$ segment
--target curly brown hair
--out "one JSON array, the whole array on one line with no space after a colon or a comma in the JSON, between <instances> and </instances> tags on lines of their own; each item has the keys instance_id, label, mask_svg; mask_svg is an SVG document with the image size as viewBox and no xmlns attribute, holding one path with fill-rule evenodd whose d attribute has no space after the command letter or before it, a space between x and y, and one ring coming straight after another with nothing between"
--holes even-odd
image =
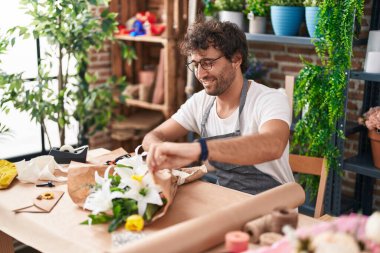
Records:
<instances>
[{"instance_id":1,"label":"curly brown hair","mask_svg":"<svg viewBox=\"0 0 380 253\"><path fill-rule=\"evenodd\" d=\"M221 51L230 62L236 53L240 53L242 58L242 62L240 67L243 74L247 70L248 62L248 50L247 41L244 32L242 32L236 24L229 22L222 22L214 20L206 21L199 19L189 27L186 34L179 46L182 54L188 56L192 53L198 50L207 50L211 46Z\"/></svg>"}]
</instances>

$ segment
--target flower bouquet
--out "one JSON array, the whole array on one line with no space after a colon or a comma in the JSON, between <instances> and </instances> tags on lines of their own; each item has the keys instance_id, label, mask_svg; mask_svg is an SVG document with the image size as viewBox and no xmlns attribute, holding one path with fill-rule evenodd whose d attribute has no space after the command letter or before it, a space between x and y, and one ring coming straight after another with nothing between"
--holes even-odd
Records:
<instances>
[{"instance_id":1,"label":"flower bouquet","mask_svg":"<svg viewBox=\"0 0 380 253\"><path fill-rule=\"evenodd\" d=\"M153 175L149 170L143 158L147 153L138 154L139 146L135 151L135 156L126 156L109 166L84 164L73 162L69 165L68 180L68 188L69 194L73 202L87 210L91 211L87 219L81 224L98 224L109 223L108 229L109 233L114 231L123 225L127 230L134 231L141 231L146 225L163 216L173 201L178 185L196 180L202 176L207 172L204 167L196 167L177 170L162 170L157 172ZM111 154L105 155L108 159L113 156L111 151ZM121 153L120 149L116 151L118 157ZM100 162L103 159L92 159Z\"/></svg>"},{"instance_id":2,"label":"flower bouquet","mask_svg":"<svg viewBox=\"0 0 380 253\"><path fill-rule=\"evenodd\" d=\"M361 118L360 116L359 121L358 119L359 124L365 125L368 129L369 130L368 135L371 141L372 156L375 167L379 168L380 170L380 106L370 108Z\"/></svg>"}]
</instances>

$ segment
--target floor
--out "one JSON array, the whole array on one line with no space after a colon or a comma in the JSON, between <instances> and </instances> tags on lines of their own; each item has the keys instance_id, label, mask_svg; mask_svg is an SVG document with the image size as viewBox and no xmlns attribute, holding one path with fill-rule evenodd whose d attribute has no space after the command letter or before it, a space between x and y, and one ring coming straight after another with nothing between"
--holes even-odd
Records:
<instances>
[{"instance_id":1,"label":"floor","mask_svg":"<svg viewBox=\"0 0 380 253\"><path fill-rule=\"evenodd\" d=\"M33 248L27 246L21 243L22 242L15 241L14 243L14 247L15 253L40 253L40 251L36 250Z\"/></svg>"}]
</instances>

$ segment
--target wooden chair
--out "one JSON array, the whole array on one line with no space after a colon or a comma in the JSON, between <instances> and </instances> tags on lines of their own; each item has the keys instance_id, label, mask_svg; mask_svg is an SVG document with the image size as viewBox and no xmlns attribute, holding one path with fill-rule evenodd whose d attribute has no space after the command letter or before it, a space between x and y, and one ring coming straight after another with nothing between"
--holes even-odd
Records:
<instances>
[{"instance_id":1,"label":"wooden chair","mask_svg":"<svg viewBox=\"0 0 380 253\"><path fill-rule=\"evenodd\" d=\"M289 160L290 166L293 172L313 175L320 176L319 184L315 207L314 218L318 218L321 217L324 211L324 199L327 179L326 162L327 161L323 158L306 156L293 154L289 154Z\"/></svg>"},{"instance_id":2,"label":"wooden chair","mask_svg":"<svg viewBox=\"0 0 380 253\"><path fill-rule=\"evenodd\" d=\"M315 208L314 217L317 218L321 217L324 211L323 205L324 201L325 192L327 177L326 164L326 160L323 158L315 157L311 157L302 155L290 154L289 159L290 166L293 172L313 175L320 176L320 179ZM289 103L291 108L293 108L293 97L295 80L295 76L285 76L285 91L289 99ZM292 111L292 121L293 123L293 109Z\"/></svg>"}]
</instances>

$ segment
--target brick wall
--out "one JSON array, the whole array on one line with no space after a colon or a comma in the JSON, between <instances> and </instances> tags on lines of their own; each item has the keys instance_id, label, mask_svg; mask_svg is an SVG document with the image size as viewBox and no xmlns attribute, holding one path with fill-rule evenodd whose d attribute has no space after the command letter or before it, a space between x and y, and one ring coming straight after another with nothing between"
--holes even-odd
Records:
<instances>
[{"instance_id":1,"label":"brick wall","mask_svg":"<svg viewBox=\"0 0 380 253\"><path fill-rule=\"evenodd\" d=\"M271 87L279 88L284 86L285 75L297 75L302 66L299 56L302 55L305 59L316 63L317 59L314 48L315 47L309 46L279 45L277 44L249 42L250 49L258 60L264 64L269 70L263 79L263 83ZM111 74L110 43L106 43L104 48L100 52L90 51L90 62L89 69L91 73L96 73L99 77L98 83L104 82ZM351 121L355 121L361 112L364 87L364 82L355 80L351 80L349 86L347 113L347 120ZM115 146L107 132L98 133L89 140L92 148L97 147L114 148ZM366 46L355 46L353 51L352 66L353 69L363 69L364 61L366 50ZM355 185L355 173L344 172L342 190L345 195L353 196ZM368 35L370 20L372 0L366 0L365 3L364 17L362 21L362 31L360 35L361 38L366 38ZM345 156L348 157L356 154L358 146L358 134L349 136L345 142ZM376 180L373 205L375 209L380 210L380 180Z\"/></svg>"},{"instance_id":2,"label":"brick wall","mask_svg":"<svg viewBox=\"0 0 380 253\"><path fill-rule=\"evenodd\" d=\"M90 85L95 86L104 83L112 75L111 70L111 42L106 42L101 50L98 51L94 50L90 50L89 55L89 60L88 71L92 74L97 75L97 82ZM114 149L114 144L112 143L108 129L101 132L98 132L90 138L89 142L90 148L101 148L99 147L110 149ZM99 16L103 8L94 8L93 11L95 15Z\"/></svg>"}]
</instances>

